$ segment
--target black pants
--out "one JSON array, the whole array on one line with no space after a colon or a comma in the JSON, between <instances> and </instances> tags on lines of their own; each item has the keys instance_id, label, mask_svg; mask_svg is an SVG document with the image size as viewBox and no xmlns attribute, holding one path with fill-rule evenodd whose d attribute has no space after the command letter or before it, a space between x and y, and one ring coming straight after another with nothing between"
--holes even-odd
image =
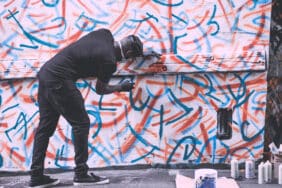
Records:
<instances>
[{"instance_id":1,"label":"black pants","mask_svg":"<svg viewBox=\"0 0 282 188\"><path fill-rule=\"evenodd\" d=\"M39 176L43 175L44 165L44 161L50 137L52 136L56 128L60 114L69 122L72 127L72 131L75 151L75 164L76 166L74 170L76 175L80 176L86 174L88 170L87 162L88 158L88 138L90 123L90 121L84 105L84 100L80 92L76 87L75 82L71 80L61 80L54 77L41 74L38 76L39 80L38 98L40 117L39 125L36 131L34 142L33 154L30 175L31 173L31 178L36 178Z\"/></svg>"}]
</instances>

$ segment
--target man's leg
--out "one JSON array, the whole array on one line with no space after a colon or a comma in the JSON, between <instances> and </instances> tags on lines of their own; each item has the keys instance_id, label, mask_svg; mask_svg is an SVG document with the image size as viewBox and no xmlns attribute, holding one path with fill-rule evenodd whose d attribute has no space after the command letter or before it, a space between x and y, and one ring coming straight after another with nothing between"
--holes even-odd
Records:
<instances>
[{"instance_id":1,"label":"man's leg","mask_svg":"<svg viewBox=\"0 0 282 188\"><path fill-rule=\"evenodd\" d=\"M53 134L56 128L57 122L58 122L59 114L53 108L48 101L47 96L46 98L47 91L44 85L45 84L40 83L39 86L38 95L38 99L40 119L39 125L37 129L35 134L33 152L31 168L30 174L31 176L30 187L34 187L39 186L43 184L54 185L59 183L59 181L55 180L43 175L44 167L44 161L49 141L49 139Z\"/></svg>"},{"instance_id":2,"label":"man's leg","mask_svg":"<svg viewBox=\"0 0 282 188\"><path fill-rule=\"evenodd\" d=\"M74 141L75 153L75 162L76 166L74 170L75 171L74 184L76 185L80 185L99 184L106 183L109 181L108 179L96 176L93 173L90 177L87 173L89 168L87 164L88 156L88 139L90 124L90 120L85 108L84 104L84 100L80 92L76 87L75 83L71 81L64 81L62 89L64 94L60 102L59 102L61 107L60 112L67 121L71 124Z\"/></svg>"}]
</instances>

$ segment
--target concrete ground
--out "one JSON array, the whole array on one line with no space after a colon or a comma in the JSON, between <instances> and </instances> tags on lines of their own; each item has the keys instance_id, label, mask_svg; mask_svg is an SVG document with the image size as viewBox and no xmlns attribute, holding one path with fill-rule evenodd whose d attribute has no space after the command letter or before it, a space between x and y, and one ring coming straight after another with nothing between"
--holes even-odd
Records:
<instances>
[{"instance_id":1,"label":"concrete ground","mask_svg":"<svg viewBox=\"0 0 282 188\"><path fill-rule=\"evenodd\" d=\"M118 168L116 169L95 169L90 171L93 172L97 175L101 175L106 176L110 178L110 183L105 185L98 185L94 187L101 188L176 188L175 177L177 172L187 177L194 178L194 169L176 169L154 168L147 168L123 169ZM22 172L5 172L1 171L0 174L0 188L22 188L27 187L29 179L29 174ZM75 187L72 185L73 171L51 170L47 171L48 175L51 175L51 177L60 179L60 184L55 187L66 188ZM270 184L257 185L257 179L253 179L249 180L244 178L237 182L240 188L282 188L282 185L277 185L277 180L272 180L274 181ZM230 171L227 169L217 169L218 173L218 177L230 177ZM241 175L244 175L244 172L241 172ZM192 184L190 188L193 188Z\"/></svg>"}]
</instances>

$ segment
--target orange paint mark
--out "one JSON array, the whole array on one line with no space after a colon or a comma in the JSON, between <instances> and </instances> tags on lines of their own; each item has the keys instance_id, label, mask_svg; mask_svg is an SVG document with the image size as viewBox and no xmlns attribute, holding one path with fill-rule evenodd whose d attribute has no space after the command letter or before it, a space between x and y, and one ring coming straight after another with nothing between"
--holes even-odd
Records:
<instances>
[{"instance_id":1,"label":"orange paint mark","mask_svg":"<svg viewBox=\"0 0 282 188\"><path fill-rule=\"evenodd\" d=\"M124 17L129 15L124 13L126 13L126 10L128 6L129 0L126 0L125 4L122 10L120 15L111 23L113 23L110 27L111 30L116 30L116 26L117 28L123 20L124 22L125 18Z\"/></svg>"},{"instance_id":2,"label":"orange paint mark","mask_svg":"<svg viewBox=\"0 0 282 188\"><path fill-rule=\"evenodd\" d=\"M195 25L188 27L187 26L187 30L192 30L197 28L201 25L202 25L206 18L208 18L209 12L209 11L208 9L205 13L205 14L201 20Z\"/></svg>"},{"instance_id":3,"label":"orange paint mark","mask_svg":"<svg viewBox=\"0 0 282 188\"><path fill-rule=\"evenodd\" d=\"M12 153L12 157L10 158L14 159L14 160L12 161L16 162L14 161L15 160L20 161L23 162L25 161L25 157L19 154L16 150L12 150L12 148L11 148L6 145L4 145L5 148L7 152L7 154L8 152L10 156Z\"/></svg>"},{"instance_id":4,"label":"orange paint mark","mask_svg":"<svg viewBox=\"0 0 282 188\"><path fill-rule=\"evenodd\" d=\"M246 51L252 48L254 47L252 46L255 46L261 37L261 36L263 33L264 27L266 23L265 24L266 20L265 17L266 17L265 13L262 13L262 17L259 30L258 30L256 35L254 39L249 44L244 46L243 49L244 50Z\"/></svg>"},{"instance_id":5,"label":"orange paint mark","mask_svg":"<svg viewBox=\"0 0 282 188\"><path fill-rule=\"evenodd\" d=\"M39 0L32 2L31 5L35 5L41 2L43 0Z\"/></svg>"},{"instance_id":6,"label":"orange paint mark","mask_svg":"<svg viewBox=\"0 0 282 188\"><path fill-rule=\"evenodd\" d=\"M13 100L13 99L17 94L18 93L22 90L22 86L21 86L13 93L14 94L10 96L3 104L4 106L8 104L9 102Z\"/></svg>"},{"instance_id":7,"label":"orange paint mark","mask_svg":"<svg viewBox=\"0 0 282 188\"><path fill-rule=\"evenodd\" d=\"M118 135L119 137L119 133L120 134L128 127L126 126L122 126L121 128L115 135L111 136L110 140L116 139L117 137Z\"/></svg>"},{"instance_id":8,"label":"orange paint mark","mask_svg":"<svg viewBox=\"0 0 282 188\"><path fill-rule=\"evenodd\" d=\"M34 138L34 132L32 132L32 134L27 135L29 136L27 140L26 139L26 143L25 143L27 147L31 146L32 142L33 144Z\"/></svg>"},{"instance_id":9,"label":"orange paint mark","mask_svg":"<svg viewBox=\"0 0 282 188\"><path fill-rule=\"evenodd\" d=\"M208 134L205 128L205 127L201 122L200 127L203 137L203 139L205 142L208 141L208 137L209 139ZM211 155L211 146L209 142L208 142L206 146L206 152L209 154L207 155Z\"/></svg>"},{"instance_id":10,"label":"orange paint mark","mask_svg":"<svg viewBox=\"0 0 282 188\"><path fill-rule=\"evenodd\" d=\"M138 134L140 134L144 127L149 115L150 115L152 109L150 108L148 108L143 117L142 121L138 124L135 127L135 132ZM126 141L121 148L121 153L124 154L130 149L134 142L135 142L136 138L135 136L131 134ZM156 102L157 102L157 98L153 98L152 101L151 101L149 106L155 106ZM160 89L157 95L157 96L161 94L163 91L164 90Z\"/></svg>"},{"instance_id":11,"label":"orange paint mark","mask_svg":"<svg viewBox=\"0 0 282 188\"><path fill-rule=\"evenodd\" d=\"M187 118L187 119L183 125L179 128L177 129L176 133L178 134L185 130L186 129L196 121L199 117L200 113L199 111L195 111L195 112L191 117Z\"/></svg>"},{"instance_id":12,"label":"orange paint mark","mask_svg":"<svg viewBox=\"0 0 282 188\"><path fill-rule=\"evenodd\" d=\"M164 86L164 85L168 86L172 86L176 83L170 82L165 82L165 83L162 81L150 80L146 80L146 83L150 85L155 85Z\"/></svg>"},{"instance_id":13,"label":"orange paint mark","mask_svg":"<svg viewBox=\"0 0 282 188\"><path fill-rule=\"evenodd\" d=\"M142 156L146 154L147 152L148 154L148 151L144 151L144 149L138 149L136 146L135 148L136 150L140 157L141 156ZM152 164L152 160L147 157L142 158L145 160L147 164Z\"/></svg>"}]
</instances>

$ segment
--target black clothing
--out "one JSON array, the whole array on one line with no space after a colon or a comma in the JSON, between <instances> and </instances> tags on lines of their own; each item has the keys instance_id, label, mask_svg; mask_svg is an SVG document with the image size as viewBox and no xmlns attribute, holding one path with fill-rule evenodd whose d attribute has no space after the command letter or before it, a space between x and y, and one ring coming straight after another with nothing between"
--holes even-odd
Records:
<instances>
[{"instance_id":1,"label":"black clothing","mask_svg":"<svg viewBox=\"0 0 282 188\"><path fill-rule=\"evenodd\" d=\"M75 82L78 78L83 78L93 76L104 82L108 82L113 73L116 69L116 63L114 47L114 40L110 30L103 29L92 32L65 48L43 65L38 74L39 85L38 98L40 117L39 125L36 131L34 143L33 155L30 174L31 174L31 179L35 179L43 175L45 154L48 146L49 139L53 134L56 128L60 114L69 122L72 127L73 140L75 151L75 167L74 171L77 176L86 176L88 169L87 163L88 157L88 138L90 121L84 105L84 100L80 92L76 87Z\"/></svg>"},{"instance_id":2,"label":"black clothing","mask_svg":"<svg viewBox=\"0 0 282 188\"><path fill-rule=\"evenodd\" d=\"M101 29L92 32L83 37L65 48L56 55L46 63L43 66L40 71L40 74L50 73L57 77L61 79L76 80L80 78L92 77L96 77L102 81L107 82L108 80L116 70L116 61L114 47L114 39L110 31L105 29Z\"/></svg>"}]
</instances>

